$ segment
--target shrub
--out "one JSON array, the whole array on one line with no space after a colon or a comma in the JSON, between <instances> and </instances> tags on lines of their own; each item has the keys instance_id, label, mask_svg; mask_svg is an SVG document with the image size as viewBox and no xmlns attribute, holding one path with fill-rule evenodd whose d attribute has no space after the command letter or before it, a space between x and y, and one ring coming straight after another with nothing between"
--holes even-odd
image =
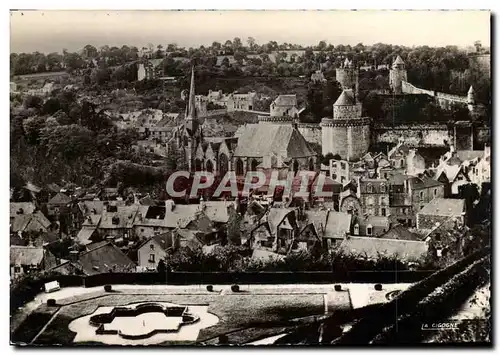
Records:
<instances>
[{"instance_id":1,"label":"shrub","mask_svg":"<svg viewBox=\"0 0 500 355\"><path fill-rule=\"evenodd\" d=\"M374 288L375 288L376 291L381 291L382 289L382 285L380 284L375 284Z\"/></svg>"},{"instance_id":2,"label":"shrub","mask_svg":"<svg viewBox=\"0 0 500 355\"><path fill-rule=\"evenodd\" d=\"M104 288L105 292L111 292L112 290L112 286L110 285L105 285Z\"/></svg>"},{"instance_id":3,"label":"shrub","mask_svg":"<svg viewBox=\"0 0 500 355\"><path fill-rule=\"evenodd\" d=\"M47 306L54 307L52 306L56 306L56 300L54 299L48 299L47 302Z\"/></svg>"},{"instance_id":4,"label":"shrub","mask_svg":"<svg viewBox=\"0 0 500 355\"><path fill-rule=\"evenodd\" d=\"M207 285L206 287L207 291L212 292L213 290L213 286L211 285Z\"/></svg>"},{"instance_id":5,"label":"shrub","mask_svg":"<svg viewBox=\"0 0 500 355\"><path fill-rule=\"evenodd\" d=\"M340 285L335 285L334 287L335 291L341 291L342 290L342 286Z\"/></svg>"},{"instance_id":6,"label":"shrub","mask_svg":"<svg viewBox=\"0 0 500 355\"><path fill-rule=\"evenodd\" d=\"M239 292L240 290L238 285L232 285L231 288L232 292Z\"/></svg>"}]
</instances>

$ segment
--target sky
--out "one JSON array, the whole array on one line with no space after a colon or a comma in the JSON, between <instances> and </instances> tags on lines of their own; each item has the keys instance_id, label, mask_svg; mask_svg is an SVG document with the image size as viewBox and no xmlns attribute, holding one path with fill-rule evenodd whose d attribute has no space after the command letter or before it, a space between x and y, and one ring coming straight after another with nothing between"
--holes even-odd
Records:
<instances>
[{"instance_id":1,"label":"sky","mask_svg":"<svg viewBox=\"0 0 500 355\"><path fill-rule=\"evenodd\" d=\"M28 11L11 11L10 18L10 52L62 52L63 48L76 52L88 44L98 47L103 45L118 46L127 45L141 48L149 43L153 45L175 43L182 47L196 47L200 45L210 45L213 41L224 42L239 36L245 44L249 36L255 38L258 45L272 40L313 46L323 39L332 45L362 43L366 45L381 43L410 46L417 45L442 46L448 45L469 46L479 39L485 47L490 45L490 13L486 11L392 11L386 10L330 11L298 10L288 11L219 11L166 11L134 10L108 11L82 10L60 11L56 10Z\"/></svg>"}]
</instances>

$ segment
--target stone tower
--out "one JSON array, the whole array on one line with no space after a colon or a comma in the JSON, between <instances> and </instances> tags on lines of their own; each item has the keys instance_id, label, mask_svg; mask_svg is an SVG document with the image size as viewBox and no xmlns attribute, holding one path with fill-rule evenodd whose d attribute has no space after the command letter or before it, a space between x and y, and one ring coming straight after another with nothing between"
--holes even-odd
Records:
<instances>
[{"instance_id":1,"label":"stone tower","mask_svg":"<svg viewBox=\"0 0 500 355\"><path fill-rule=\"evenodd\" d=\"M348 89L356 90L357 86L358 78L358 72L357 68L353 65L352 61L350 61L346 58L342 64L340 68L336 68L336 81L339 82L343 90L350 90Z\"/></svg>"},{"instance_id":2,"label":"stone tower","mask_svg":"<svg viewBox=\"0 0 500 355\"><path fill-rule=\"evenodd\" d=\"M407 73L404 62L400 56L398 55L396 59L392 65L392 67L390 71L389 84L392 90L396 94L403 94L402 87L402 82L407 80Z\"/></svg>"},{"instance_id":3,"label":"stone tower","mask_svg":"<svg viewBox=\"0 0 500 355\"><path fill-rule=\"evenodd\" d=\"M343 91L333 106L333 118L324 118L321 123L322 131L322 153L324 157L327 153L338 154L344 160L354 161L358 160L368 151L370 144L370 118L366 117L362 117L362 105L358 100L353 89Z\"/></svg>"},{"instance_id":4,"label":"stone tower","mask_svg":"<svg viewBox=\"0 0 500 355\"><path fill-rule=\"evenodd\" d=\"M182 136L182 144L184 151L185 161L189 170L192 171L194 166L193 161L197 147L201 142L202 137L201 128L197 116L195 86L194 66L192 69L188 103L186 107L186 113L184 123L184 128Z\"/></svg>"}]
</instances>

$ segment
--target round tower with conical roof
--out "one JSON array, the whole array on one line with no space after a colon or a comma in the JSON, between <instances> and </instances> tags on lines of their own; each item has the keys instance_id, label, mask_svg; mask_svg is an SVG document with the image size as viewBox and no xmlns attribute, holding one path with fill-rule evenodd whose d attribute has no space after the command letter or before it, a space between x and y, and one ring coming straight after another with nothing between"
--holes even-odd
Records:
<instances>
[{"instance_id":1,"label":"round tower with conical roof","mask_svg":"<svg viewBox=\"0 0 500 355\"><path fill-rule=\"evenodd\" d=\"M322 155L324 156L331 152L334 155L338 154L342 159L352 161L358 160L368 151L370 144L370 126L371 120L367 117L362 117L362 104L357 100L353 90L344 90L333 105L333 118L323 118L321 123L322 131Z\"/></svg>"},{"instance_id":2,"label":"round tower with conical roof","mask_svg":"<svg viewBox=\"0 0 500 355\"><path fill-rule=\"evenodd\" d=\"M398 55L394 62L393 61L392 67L390 71L389 84L392 90L396 94L403 94L402 86L402 82L407 80L407 73L404 62L400 56Z\"/></svg>"},{"instance_id":3,"label":"round tower with conical roof","mask_svg":"<svg viewBox=\"0 0 500 355\"><path fill-rule=\"evenodd\" d=\"M343 90L355 89L357 84L358 78L358 69L354 66L353 62L346 58L339 68L336 68L336 81L339 82Z\"/></svg>"}]
</instances>

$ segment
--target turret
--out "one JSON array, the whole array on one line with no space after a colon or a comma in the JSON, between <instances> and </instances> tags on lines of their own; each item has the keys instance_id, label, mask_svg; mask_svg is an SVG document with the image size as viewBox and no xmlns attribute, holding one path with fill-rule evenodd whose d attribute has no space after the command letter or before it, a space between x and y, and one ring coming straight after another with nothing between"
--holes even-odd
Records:
<instances>
[{"instance_id":1,"label":"turret","mask_svg":"<svg viewBox=\"0 0 500 355\"><path fill-rule=\"evenodd\" d=\"M394 62L393 61L392 67L390 71L389 83L391 88L395 94L403 94L402 83L403 81L407 82L407 73L404 62L400 56L398 55Z\"/></svg>"}]
</instances>

